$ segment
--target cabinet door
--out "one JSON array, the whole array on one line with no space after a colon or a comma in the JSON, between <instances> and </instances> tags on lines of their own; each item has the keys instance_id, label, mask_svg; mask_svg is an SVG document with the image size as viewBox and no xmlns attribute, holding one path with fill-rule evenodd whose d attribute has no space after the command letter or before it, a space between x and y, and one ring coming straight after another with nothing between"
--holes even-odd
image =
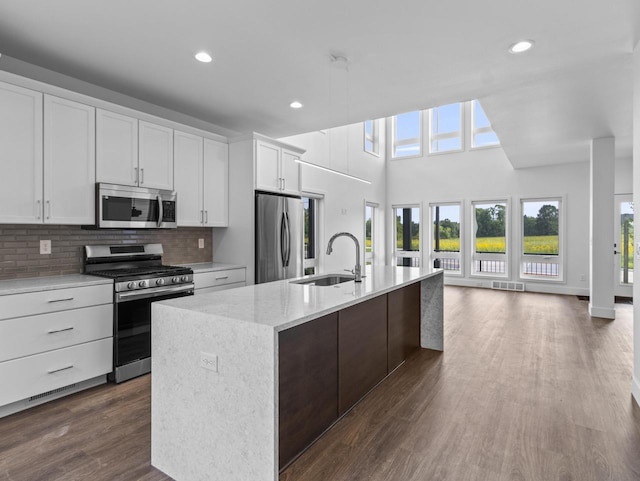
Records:
<instances>
[{"instance_id":1,"label":"cabinet door","mask_svg":"<svg viewBox=\"0 0 640 481\"><path fill-rule=\"evenodd\" d=\"M42 145L43 130L42 106L43 98L41 93L4 83L0 83L0 163L2 170L0 177L0 223L42 223L42 211L43 205L42 192L43 168Z\"/></svg>"},{"instance_id":2,"label":"cabinet door","mask_svg":"<svg viewBox=\"0 0 640 481\"><path fill-rule=\"evenodd\" d=\"M226 144L208 139L204 139L204 225L214 227L224 227L228 226L228 144Z\"/></svg>"},{"instance_id":3,"label":"cabinet door","mask_svg":"<svg viewBox=\"0 0 640 481\"><path fill-rule=\"evenodd\" d=\"M95 108L67 100L45 95L44 102L44 217L45 223L66 224L93 224L95 220L94 208L95 204Z\"/></svg>"},{"instance_id":4,"label":"cabinet door","mask_svg":"<svg viewBox=\"0 0 640 481\"><path fill-rule=\"evenodd\" d=\"M173 142L174 136L173 129L143 121L139 121L139 186L144 187L169 190L174 190L174 171Z\"/></svg>"},{"instance_id":5,"label":"cabinet door","mask_svg":"<svg viewBox=\"0 0 640 481\"><path fill-rule=\"evenodd\" d=\"M280 148L256 139L256 189L279 192L281 191L280 158L281 152Z\"/></svg>"},{"instance_id":6,"label":"cabinet door","mask_svg":"<svg viewBox=\"0 0 640 481\"><path fill-rule=\"evenodd\" d=\"M279 397L278 401L279 417L278 421L279 433L279 467L283 467L308 446L338 418L337 393L338 366L337 355L337 323L338 313L333 313L326 316L286 330L279 333L278 347L279 365Z\"/></svg>"},{"instance_id":7,"label":"cabinet door","mask_svg":"<svg viewBox=\"0 0 640 481\"><path fill-rule=\"evenodd\" d=\"M387 296L383 295L339 311L339 415L343 414L363 397L379 382L387 375Z\"/></svg>"},{"instance_id":8,"label":"cabinet door","mask_svg":"<svg viewBox=\"0 0 640 481\"><path fill-rule=\"evenodd\" d=\"M388 293L388 372L392 371L420 347L420 284L419 282Z\"/></svg>"},{"instance_id":9,"label":"cabinet door","mask_svg":"<svg viewBox=\"0 0 640 481\"><path fill-rule=\"evenodd\" d=\"M300 181L300 164L295 161L300 158L297 153L283 149L281 153L281 176L283 180L283 191L287 193L295 194L299 195L301 190Z\"/></svg>"},{"instance_id":10,"label":"cabinet door","mask_svg":"<svg viewBox=\"0 0 640 481\"><path fill-rule=\"evenodd\" d=\"M96 109L96 181L110 183L136 186L138 179L138 120L133 118L100 109Z\"/></svg>"},{"instance_id":11,"label":"cabinet door","mask_svg":"<svg viewBox=\"0 0 640 481\"><path fill-rule=\"evenodd\" d=\"M178 196L177 205L177 226L202 226L204 218L204 213L202 204L203 200L203 138L198 136L178 131L175 131L174 136L175 188Z\"/></svg>"}]
</instances>

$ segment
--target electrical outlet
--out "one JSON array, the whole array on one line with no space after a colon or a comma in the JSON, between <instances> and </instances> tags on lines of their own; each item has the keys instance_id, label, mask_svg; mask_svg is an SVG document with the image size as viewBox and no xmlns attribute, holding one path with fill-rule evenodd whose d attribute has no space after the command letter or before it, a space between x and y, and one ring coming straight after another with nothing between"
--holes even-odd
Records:
<instances>
[{"instance_id":1,"label":"electrical outlet","mask_svg":"<svg viewBox=\"0 0 640 481\"><path fill-rule=\"evenodd\" d=\"M580 276L580 281L584 281L582 282L586 281L586 274L585 276L584 274Z\"/></svg>"},{"instance_id":2,"label":"electrical outlet","mask_svg":"<svg viewBox=\"0 0 640 481\"><path fill-rule=\"evenodd\" d=\"M203 238L199 238L198 241L198 247L201 249L205 248L204 247L204 240Z\"/></svg>"},{"instance_id":3,"label":"electrical outlet","mask_svg":"<svg viewBox=\"0 0 640 481\"><path fill-rule=\"evenodd\" d=\"M40 240L40 254L42 255L46 255L51 254L51 240Z\"/></svg>"},{"instance_id":4,"label":"electrical outlet","mask_svg":"<svg viewBox=\"0 0 640 481\"><path fill-rule=\"evenodd\" d=\"M218 372L218 359L217 355L203 352L200 352L200 367L214 372Z\"/></svg>"}]
</instances>

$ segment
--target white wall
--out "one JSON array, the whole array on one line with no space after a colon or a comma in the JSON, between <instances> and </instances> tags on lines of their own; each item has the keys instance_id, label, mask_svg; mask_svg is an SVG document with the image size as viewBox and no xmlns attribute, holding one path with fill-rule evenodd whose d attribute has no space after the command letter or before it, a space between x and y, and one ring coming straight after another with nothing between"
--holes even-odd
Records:
<instances>
[{"instance_id":1,"label":"white wall","mask_svg":"<svg viewBox=\"0 0 640 481\"><path fill-rule=\"evenodd\" d=\"M379 203L376 225L375 239L378 243L376 263L385 264L384 256L386 188L385 181L386 165L384 157L385 146L384 137L384 122L380 121L381 157L364 152L363 146L364 140L363 124L355 124L343 127L289 137L280 140L307 150L302 160L373 181L371 185L302 165L302 189L307 192L324 195L320 217L321 225L318 251L320 264L320 272L338 272L344 269L352 269L355 263L355 248L352 241L346 238L340 238L335 241L333 253L328 257L325 253L329 237L337 232L346 231L355 235L361 244L361 262L364 266L364 201Z\"/></svg>"},{"instance_id":2,"label":"white wall","mask_svg":"<svg viewBox=\"0 0 640 481\"><path fill-rule=\"evenodd\" d=\"M423 208L423 228L428 220L428 207L431 202L463 201L463 206L473 200L511 199L511 236L512 248L515 241L514 229L519 220L518 206L521 198L552 197L563 197L566 223L565 234L565 280L561 283L545 283L526 280L528 290L588 295L589 251L589 168L588 157L582 163L562 164L562 159L558 159L558 165L514 170L501 147L463 152L431 155L425 154L420 158L388 160L388 182L387 201L389 206L396 204L421 204ZM468 267L464 279L455 282L466 285L489 286L490 281L469 277ZM510 280L518 280L517 249L511 248L511 261ZM422 234L424 263L428 261L427 242L429 233ZM616 184L624 192L629 192L630 187L623 177L624 171ZM465 145L470 146L470 136L467 129ZM428 139L427 125L424 129L424 139ZM628 169L628 162L622 164L622 170ZM464 218L469 225L468 208ZM465 118L469 119L470 112L466 111ZM467 225L467 238L471 232ZM464 263L470 263L468 255ZM424 141L426 150L428 141Z\"/></svg>"}]
</instances>

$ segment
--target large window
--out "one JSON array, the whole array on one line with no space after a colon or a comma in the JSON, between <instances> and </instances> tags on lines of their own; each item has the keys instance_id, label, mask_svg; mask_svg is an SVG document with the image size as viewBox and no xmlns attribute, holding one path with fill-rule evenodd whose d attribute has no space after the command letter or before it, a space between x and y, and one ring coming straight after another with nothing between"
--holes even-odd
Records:
<instances>
[{"instance_id":1,"label":"large window","mask_svg":"<svg viewBox=\"0 0 640 481\"><path fill-rule=\"evenodd\" d=\"M393 207L393 215L396 225L395 231L394 254L394 264L398 266L405 266L420 267L420 206L402 206L400 207Z\"/></svg>"},{"instance_id":2,"label":"large window","mask_svg":"<svg viewBox=\"0 0 640 481\"><path fill-rule=\"evenodd\" d=\"M376 229L375 221L377 208L377 204L366 202L365 205L364 227L365 233L365 265L370 265L374 263L376 245L375 238L375 227Z\"/></svg>"},{"instance_id":3,"label":"large window","mask_svg":"<svg viewBox=\"0 0 640 481\"><path fill-rule=\"evenodd\" d=\"M430 125L430 144L429 149L430 153L435 153L456 151L460 151L464 149L463 140L463 103L455 103L433 108L429 111Z\"/></svg>"},{"instance_id":4,"label":"large window","mask_svg":"<svg viewBox=\"0 0 640 481\"><path fill-rule=\"evenodd\" d=\"M318 211L319 199L311 197L303 197L304 219L304 237L303 241L304 249L304 275L316 274L318 271L318 259L317 255L318 239Z\"/></svg>"},{"instance_id":5,"label":"large window","mask_svg":"<svg viewBox=\"0 0 640 481\"><path fill-rule=\"evenodd\" d=\"M481 202L472 202L472 212L474 229L473 246L472 273L478 275L485 275L506 277L508 273L508 201L499 201L491 202L483 201Z\"/></svg>"},{"instance_id":6,"label":"large window","mask_svg":"<svg viewBox=\"0 0 640 481\"><path fill-rule=\"evenodd\" d=\"M364 151L370 153L374 155L379 155L379 120L368 120L364 122Z\"/></svg>"},{"instance_id":7,"label":"large window","mask_svg":"<svg viewBox=\"0 0 640 481\"><path fill-rule=\"evenodd\" d=\"M522 223L522 237L520 271L521 277L539 279L558 280L562 279L561 218L561 199L554 198L550 199L525 199L521 201Z\"/></svg>"},{"instance_id":8,"label":"large window","mask_svg":"<svg viewBox=\"0 0 640 481\"><path fill-rule=\"evenodd\" d=\"M415 111L397 115L392 118L392 158L398 158L420 156L422 153L422 111Z\"/></svg>"},{"instance_id":9,"label":"large window","mask_svg":"<svg viewBox=\"0 0 640 481\"><path fill-rule=\"evenodd\" d=\"M478 148L483 147L496 146L501 143L493 130L491 124L483 110L478 100L474 100L471 105L472 115L472 148Z\"/></svg>"},{"instance_id":10,"label":"large window","mask_svg":"<svg viewBox=\"0 0 640 481\"><path fill-rule=\"evenodd\" d=\"M432 248L431 256L434 268L443 268L447 273L462 274L461 243L461 206L458 202L454 204L437 204L431 205L431 223L432 227L431 250Z\"/></svg>"}]
</instances>

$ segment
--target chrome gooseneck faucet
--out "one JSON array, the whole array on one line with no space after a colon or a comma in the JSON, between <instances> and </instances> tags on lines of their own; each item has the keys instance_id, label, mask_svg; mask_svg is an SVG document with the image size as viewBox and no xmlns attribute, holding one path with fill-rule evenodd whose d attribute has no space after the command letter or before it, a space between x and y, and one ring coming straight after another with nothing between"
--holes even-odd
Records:
<instances>
[{"instance_id":1,"label":"chrome gooseneck faucet","mask_svg":"<svg viewBox=\"0 0 640 481\"><path fill-rule=\"evenodd\" d=\"M356 264L353 271L355 277L354 282L362 282L361 268L360 261L360 248L358 239L350 233L346 232L340 232L333 235L330 239L327 247L326 254L329 255L332 253L332 245L334 241L337 237L344 236L351 238L354 241L356 249Z\"/></svg>"}]
</instances>

